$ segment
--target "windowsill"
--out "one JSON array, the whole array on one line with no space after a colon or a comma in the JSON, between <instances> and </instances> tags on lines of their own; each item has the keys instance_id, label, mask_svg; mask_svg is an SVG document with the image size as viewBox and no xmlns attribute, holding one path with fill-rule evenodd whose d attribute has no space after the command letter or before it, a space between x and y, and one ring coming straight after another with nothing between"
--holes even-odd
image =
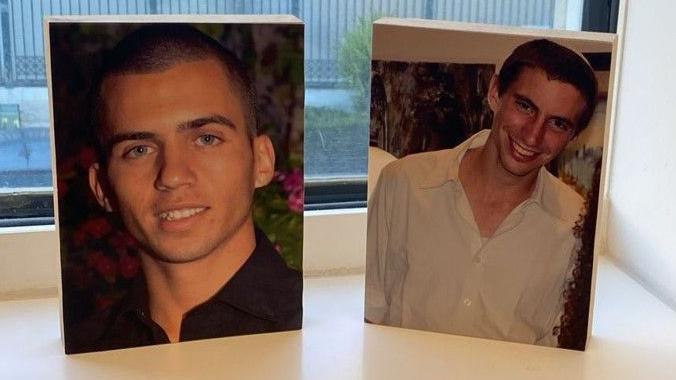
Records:
<instances>
[{"instance_id":1,"label":"windowsill","mask_svg":"<svg viewBox=\"0 0 676 380\"><path fill-rule=\"evenodd\" d=\"M369 325L363 323L363 275L306 279L304 330L297 332L228 338L71 356L65 356L60 342L58 304L56 298L0 302L0 378L49 378L53 379L110 378L230 378L335 379L479 378L560 379L581 378L601 379L670 378L676 370L676 313L647 292L606 258L602 256L599 267L593 334L586 353Z\"/></svg>"},{"instance_id":2,"label":"windowsill","mask_svg":"<svg viewBox=\"0 0 676 380\"><path fill-rule=\"evenodd\" d=\"M47 294L57 287L59 279L59 241L54 225L49 226L37 226L0 228L0 300L22 298ZM313 252L313 255L305 255L303 266L305 276L322 276L357 273L363 270L365 264L366 228L366 208L305 211L304 224L304 252Z\"/></svg>"},{"instance_id":3,"label":"windowsill","mask_svg":"<svg viewBox=\"0 0 676 380\"><path fill-rule=\"evenodd\" d=\"M44 225L26 226L8 227L4 227L0 228L0 235L21 234L41 232L48 232L55 231L55 227L52 223L51 225Z\"/></svg>"}]
</instances>

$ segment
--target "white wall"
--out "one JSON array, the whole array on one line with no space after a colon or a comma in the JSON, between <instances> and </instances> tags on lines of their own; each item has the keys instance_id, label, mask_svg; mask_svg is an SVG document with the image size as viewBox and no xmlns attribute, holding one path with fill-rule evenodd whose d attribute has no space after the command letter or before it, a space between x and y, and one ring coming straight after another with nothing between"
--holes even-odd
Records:
<instances>
[{"instance_id":1,"label":"white wall","mask_svg":"<svg viewBox=\"0 0 676 380\"><path fill-rule=\"evenodd\" d=\"M642 1L627 1L624 52L619 81L619 90L614 137L614 143L608 194L608 253L627 271L646 287L671 306L676 308L676 95L676 73L674 69L676 60L676 28L673 23L676 16L676 4L671 0L646 0Z\"/></svg>"}]
</instances>

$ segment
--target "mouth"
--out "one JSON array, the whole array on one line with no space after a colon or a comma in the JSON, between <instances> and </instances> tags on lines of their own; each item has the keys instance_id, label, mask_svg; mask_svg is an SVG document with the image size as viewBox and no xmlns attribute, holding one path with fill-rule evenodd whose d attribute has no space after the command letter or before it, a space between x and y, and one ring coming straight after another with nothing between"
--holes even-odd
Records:
<instances>
[{"instance_id":1,"label":"mouth","mask_svg":"<svg viewBox=\"0 0 676 380\"><path fill-rule=\"evenodd\" d=\"M537 157L541 153L537 150L534 150L518 142L510 137L509 139L510 147L512 152L513 157L518 161L528 161L532 160Z\"/></svg>"},{"instance_id":2,"label":"mouth","mask_svg":"<svg viewBox=\"0 0 676 380\"><path fill-rule=\"evenodd\" d=\"M183 208L171 210L163 211L158 215L161 220L166 221L175 221L184 219L189 218L196 215L202 213L208 209L205 207L192 207L188 208Z\"/></svg>"}]
</instances>

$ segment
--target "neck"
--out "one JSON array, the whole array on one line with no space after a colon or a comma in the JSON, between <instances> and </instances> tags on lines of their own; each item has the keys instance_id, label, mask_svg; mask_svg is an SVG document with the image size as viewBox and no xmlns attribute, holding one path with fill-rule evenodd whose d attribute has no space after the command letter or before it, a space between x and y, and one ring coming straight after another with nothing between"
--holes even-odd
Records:
<instances>
[{"instance_id":1,"label":"neck","mask_svg":"<svg viewBox=\"0 0 676 380\"><path fill-rule=\"evenodd\" d=\"M461 161L458 175L472 211L476 225L482 237L489 237L493 236L507 216L520 204L530 196L538 175L537 171L526 176L515 176L508 172L501 165L494 143L489 136L485 146L467 151Z\"/></svg>"},{"instance_id":2,"label":"neck","mask_svg":"<svg viewBox=\"0 0 676 380\"><path fill-rule=\"evenodd\" d=\"M224 286L249 258L256 246L253 224L244 225L226 242L220 245L208 254L194 261L177 263L161 261L148 254L142 254L141 259L147 285L151 318L162 327L171 342L179 341L181 324L184 315L196 306L205 302L213 296Z\"/></svg>"},{"instance_id":3,"label":"neck","mask_svg":"<svg viewBox=\"0 0 676 380\"><path fill-rule=\"evenodd\" d=\"M515 202L519 204L531 195L537 179L539 171L534 171L523 176L517 176L507 171L502 165L492 131L484 146L469 151L468 150L460 166L465 165L464 171L461 170L460 174L465 174L465 181L461 178L463 185L466 181L474 183L475 189L486 198L496 200L501 200Z\"/></svg>"}]
</instances>

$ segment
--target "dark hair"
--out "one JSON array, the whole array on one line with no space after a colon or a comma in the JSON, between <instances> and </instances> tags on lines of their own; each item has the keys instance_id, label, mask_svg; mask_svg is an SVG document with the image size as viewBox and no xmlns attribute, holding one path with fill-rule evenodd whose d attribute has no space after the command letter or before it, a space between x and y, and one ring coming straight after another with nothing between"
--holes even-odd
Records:
<instances>
[{"instance_id":1,"label":"dark hair","mask_svg":"<svg viewBox=\"0 0 676 380\"><path fill-rule=\"evenodd\" d=\"M183 24L157 23L140 27L119 41L114 48L105 55L102 67L94 83L92 94L92 111L91 120L97 140L101 162L105 163L107 154L105 125L102 112L104 99L101 95L102 85L106 79L117 75L151 73L165 70L177 64L208 59L217 59L222 65L227 75L234 85L234 90L240 94L248 131L253 138L257 133L257 118L255 89L245 67L235 55L213 39L191 26Z\"/></svg>"},{"instance_id":2,"label":"dark hair","mask_svg":"<svg viewBox=\"0 0 676 380\"><path fill-rule=\"evenodd\" d=\"M503 94L513 82L517 80L524 67L536 68L544 71L550 80L556 80L567 83L575 87L583 96L585 100L585 108L576 124L575 136L586 128L594 112L597 101L598 84L592 68L580 55L565 47L544 38L527 42L517 47L504 62L498 77L498 89L499 95Z\"/></svg>"}]
</instances>

